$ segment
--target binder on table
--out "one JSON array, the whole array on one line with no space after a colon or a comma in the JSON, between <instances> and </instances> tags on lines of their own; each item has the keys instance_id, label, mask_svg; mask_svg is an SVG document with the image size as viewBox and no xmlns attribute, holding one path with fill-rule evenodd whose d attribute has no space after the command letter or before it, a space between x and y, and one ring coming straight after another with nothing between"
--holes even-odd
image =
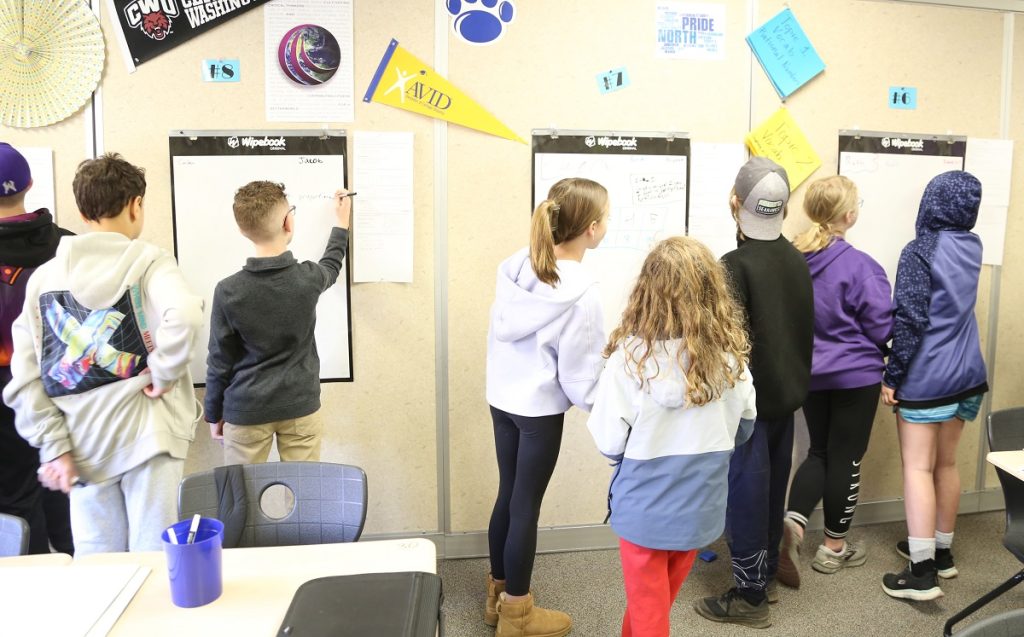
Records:
<instances>
[{"instance_id":1,"label":"binder on table","mask_svg":"<svg viewBox=\"0 0 1024 637\"><path fill-rule=\"evenodd\" d=\"M421 572L399 572L395 573L373 573L319 578L305 582L297 590L277 634L281 637L362 637L369 635L377 637L433 637L438 634L442 597L441 578L436 574Z\"/></svg>"}]
</instances>

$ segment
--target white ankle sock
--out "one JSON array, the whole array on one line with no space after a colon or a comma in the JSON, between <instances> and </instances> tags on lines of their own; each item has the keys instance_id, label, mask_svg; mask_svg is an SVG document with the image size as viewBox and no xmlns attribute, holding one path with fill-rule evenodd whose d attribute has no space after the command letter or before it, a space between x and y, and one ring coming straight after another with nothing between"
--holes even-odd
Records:
<instances>
[{"instance_id":1,"label":"white ankle sock","mask_svg":"<svg viewBox=\"0 0 1024 637\"><path fill-rule=\"evenodd\" d=\"M935 535L936 549L950 549L953 540L954 532L945 533L940 531L936 531Z\"/></svg>"},{"instance_id":2,"label":"white ankle sock","mask_svg":"<svg viewBox=\"0 0 1024 637\"><path fill-rule=\"evenodd\" d=\"M936 542L935 538L920 538L908 537L909 550L911 559L911 562L918 563L930 559L934 559L935 554Z\"/></svg>"}]
</instances>

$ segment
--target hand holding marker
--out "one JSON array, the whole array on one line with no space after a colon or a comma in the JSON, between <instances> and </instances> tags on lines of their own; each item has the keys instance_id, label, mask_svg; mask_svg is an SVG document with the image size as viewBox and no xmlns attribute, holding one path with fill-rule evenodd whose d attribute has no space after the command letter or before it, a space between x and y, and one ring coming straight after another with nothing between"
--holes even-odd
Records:
<instances>
[{"instance_id":1,"label":"hand holding marker","mask_svg":"<svg viewBox=\"0 0 1024 637\"><path fill-rule=\"evenodd\" d=\"M349 192L344 189L340 189L335 192L336 212L338 227L347 229L350 228L351 212L352 202L351 198L358 194L355 192Z\"/></svg>"}]
</instances>

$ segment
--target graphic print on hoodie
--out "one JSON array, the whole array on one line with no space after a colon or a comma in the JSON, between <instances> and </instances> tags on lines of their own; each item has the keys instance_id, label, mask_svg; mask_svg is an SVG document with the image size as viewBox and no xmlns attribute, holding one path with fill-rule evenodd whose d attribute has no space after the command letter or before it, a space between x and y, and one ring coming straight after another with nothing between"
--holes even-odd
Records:
<instances>
[{"instance_id":1,"label":"graphic print on hoodie","mask_svg":"<svg viewBox=\"0 0 1024 637\"><path fill-rule=\"evenodd\" d=\"M148 350L144 321L134 306L130 291L126 291L112 307L92 310L82 305L66 290L41 294L39 300L41 313L43 317L42 336L41 376L47 395L51 397L79 394L119 380L135 377L145 369Z\"/></svg>"}]
</instances>

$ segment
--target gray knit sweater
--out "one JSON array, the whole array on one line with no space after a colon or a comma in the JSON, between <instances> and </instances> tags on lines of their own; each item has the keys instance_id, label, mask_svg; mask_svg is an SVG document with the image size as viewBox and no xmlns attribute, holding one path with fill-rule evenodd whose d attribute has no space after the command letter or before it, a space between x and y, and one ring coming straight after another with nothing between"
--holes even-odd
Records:
<instances>
[{"instance_id":1,"label":"gray knit sweater","mask_svg":"<svg viewBox=\"0 0 1024 637\"><path fill-rule=\"evenodd\" d=\"M251 425L307 416L320 408L319 359L314 338L316 307L320 295L336 282L346 255L349 231L333 227L325 252L319 262L297 262L290 251L275 257L249 258L242 270L218 283L212 303L205 403L205 417L208 422L223 420L233 425Z\"/></svg>"}]
</instances>

